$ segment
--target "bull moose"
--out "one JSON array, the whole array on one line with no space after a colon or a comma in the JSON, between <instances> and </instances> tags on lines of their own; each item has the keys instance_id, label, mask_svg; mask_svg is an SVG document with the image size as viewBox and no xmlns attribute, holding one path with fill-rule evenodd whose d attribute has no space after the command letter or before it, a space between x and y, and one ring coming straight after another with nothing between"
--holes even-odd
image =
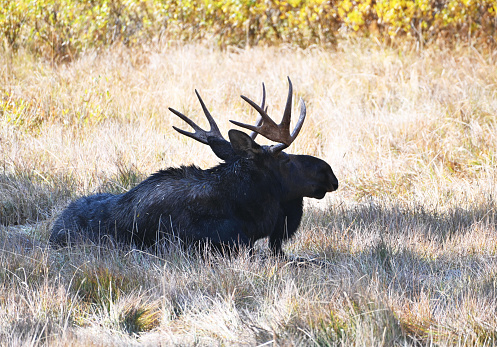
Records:
<instances>
[{"instance_id":1,"label":"bull moose","mask_svg":"<svg viewBox=\"0 0 497 347\"><path fill-rule=\"evenodd\" d=\"M282 254L282 242L293 236L300 223L303 212L303 197L320 199L338 188L338 181L329 165L324 161L313 156L288 154L283 151L293 142L301 130L306 114L305 103L300 99L300 117L294 129L290 134L292 98L292 84L288 77L289 87L287 100L281 124L277 124L268 116L265 104L266 95L264 83L262 101L260 106L244 96L240 96L260 114L255 125L231 121L235 125L253 131L250 135L238 130L229 130L229 141L225 139L197 91L195 91L211 129L205 131L183 114L171 108L168 109L193 128L195 132L189 132L173 127L178 132L210 146L212 150L223 162L211 168L204 170L192 165L158 171L124 194L99 194L82 197L69 204L53 225L50 243L61 246L87 240L98 243L107 240L147 247L172 237L187 243L206 241L218 248L245 246L251 247L256 240L269 236L269 246L274 255ZM258 133L277 144L262 147L254 141Z\"/></svg>"}]
</instances>

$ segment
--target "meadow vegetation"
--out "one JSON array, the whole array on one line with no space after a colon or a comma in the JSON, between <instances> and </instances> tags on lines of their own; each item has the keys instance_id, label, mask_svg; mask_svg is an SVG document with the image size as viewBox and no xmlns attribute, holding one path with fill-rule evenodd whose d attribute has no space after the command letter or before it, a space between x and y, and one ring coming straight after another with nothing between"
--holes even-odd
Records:
<instances>
[{"instance_id":1,"label":"meadow vegetation","mask_svg":"<svg viewBox=\"0 0 497 347\"><path fill-rule=\"evenodd\" d=\"M256 48L226 51L195 44L148 50L113 49L101 54L89 54L71 63L57 66L24 57L2 56L1 163L0 341L5 345L80 345L233 344L343 344L347 345L438 344L491 344L495 342L497 261L495 152L497 147L495 55L481 55L468 47L455 51L402 51L360 42L343 42L333 51L321 49ZM191 163L207 168L218 161L208 148L174 132L170 126L182 124L167 111L168 105L179 109L201 123L205 122L193 91L197 87L225 134L230 127L229 119L252 121L256 116L238 95L260 98L262 80L266 83L271 114L279 118L284 106L287 74L292 78L296 91L308 104L308 120L290 152L315 155L330 162L342 186L322 203L309 201L299 235L285 246L288 254L318 260L310 264L293 263L264 256L266 249L262 241L254 258L247 253L233 260L210 255L204 260L171 245L150 255L137 250L103 249L93 246L55 250L47 247L50 224L69 200L81 195L104 191L123 192L159 168Z\"/></svg>"},{"instance_id":2,"label":"meadow vegetation","mask_svg":"<svg viewBox=\"0 0 497 347\"><path fill-rule=\"evenodd\" d=\"M229 46L244 47L290 44L304 48L314 45L334 46L339 39L346 37L368 37L379 42L396 45L415 44L422 47L426 45L451 45L463 43L485 47L494 47L497 39L497 3L493 0L355 0L336 0L332 1L314 0L271 1L251 0L193 0L171 1L147 0L101 0L97 1L63 0L0 0L0 38L10 51L15 52L20 48L54 62L71 61L87 50L100 50L118 43L132 48L147 43L166 44L172 41L188 42L197 41L207 41L224 48Z\"/></svg>"},{"instance_id":3,"label":"meadow vegetation","mask_svg":"<svg viewBox=\"0 0 497 347\"><path fill-rule=\"evenodd\" d=\"M86 48L65 63L34 54L25 43L15 52L9 48L0 53L0 346L268 345L386 345L493 345L497 343L497 160L497 53L465 42L454 45L396 45L358 37L338 40L331 46L268 45L243 48L229 45L222 49L210 41L187 43L174 40L136 45ZM198 124L207 125L193 90L197 88L224 134L232 127L229 118L252 123L257 114L239 97L240 93L258 101L265 81L270 115L278 119L283 113L287 90L286 75L291 77L296 95L305 99L308 115L301 133L287 152L314 155L330 163L340 183L340 189L321 201L308 200L300 230L284 248L294 261L270 257L265 242L258 243L255 254L245 253L230 259L207 252L202 258L173 244L149 252L91 245L53 250L47 244L51 224L71 199L96 192L123 192L161 168L192 163L206 169L219 161L208 147L174 132L171 125L184 125L166 109L170 106L192 117Z\"/></svg>"}]
</instances>

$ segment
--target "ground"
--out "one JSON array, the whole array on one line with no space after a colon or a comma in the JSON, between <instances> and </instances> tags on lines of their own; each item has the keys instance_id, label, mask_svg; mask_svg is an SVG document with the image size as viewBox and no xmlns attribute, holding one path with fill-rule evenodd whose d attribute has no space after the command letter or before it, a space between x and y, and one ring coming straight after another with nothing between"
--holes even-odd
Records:
<instances>
[{"instance_id":1,"label":"ground","mask_svg":"<svg viewBox=\"0 0 497 347\"><path fill-rule=\"evenodd\" d=\"M495 55L480 53L472 47L445 49L392 48L361 41L342 41L334 49L282 47L221 50L200 44L127 49L119 48L87 54L73 62L55 66L21 53L1 55L0 144L1 151L0 202L0 340L2 345L276 345L494 345L497 338L497 238L496 223L497 73ZM194 89L198 90L225 135L230 127L229 118L251 123L256 115L239 95L259 100L265 82L270 115L277 119L282 116L287 90L286 76L291 77L296 95L305 99L308 115L300 136L287 152L317 156L331 164L341 187L321 201L308 200L299 233L284 248L290 259L268 257L264 242L257 245L257 251L229 259L214 255L198 257L173 246L155 253L89 246L55 250L47 246L51 223L72 198L98 192L121 193L160 168L193 163L205 169L218 161L208 147L174 132L171 125L184 126L166 107L173 107L206 126Z\"/></svg>"}]
</instances>

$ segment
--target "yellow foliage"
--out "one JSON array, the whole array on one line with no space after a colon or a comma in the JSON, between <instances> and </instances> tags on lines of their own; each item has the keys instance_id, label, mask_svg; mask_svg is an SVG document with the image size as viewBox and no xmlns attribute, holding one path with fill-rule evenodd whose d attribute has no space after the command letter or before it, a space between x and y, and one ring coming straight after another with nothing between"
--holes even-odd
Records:
<instances>
[{"instance_id":1,"label":"yellow foliage","mask_svg":"<svg viewBox=\"0 0 497 347\"><path fill-rule=\"evenodd\" d=\"M69 0L0 0L0 35L6 45L14 51L23 46L42 56L58 61L69 60L86 49L105 47L117 42L127 45L141 44L156 39L192 40L215 39L220 46L233 45L242 46L264 44L269 45L287 42L303 46L334 43L338 37L345 35L374 35L381 39L415 39L429 42L441 38L447 41L475 39L482 43L494 45L496 41L497 5L495 0L476 1L472 0L338 0L334 1L316 0L265 1L259 0L175 0L171 1L151 0L107 0L91 1Z\"/></svg>"}]
</instances>

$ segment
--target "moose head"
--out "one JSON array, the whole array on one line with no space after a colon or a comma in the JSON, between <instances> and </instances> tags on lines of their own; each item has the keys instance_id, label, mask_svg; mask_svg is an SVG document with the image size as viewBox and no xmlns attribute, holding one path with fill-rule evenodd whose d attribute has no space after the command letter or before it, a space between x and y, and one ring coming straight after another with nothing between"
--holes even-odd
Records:
<instances>
[{"instance_id":1,"label":"moose head","mask_svg":"<svg viewBox=\"0 0 497 347\"><path fill-rule=\"evenodd\" d=\"M263 167L267 166L269 172L277 173L283 192L283 201L289 201L304 197L322 199L326 193L338 189L338 181L329 165L322 160L312 156L288 154L282 150L290 146L298 135L303 125L306 115L306 109L305 102L300 98L300 116L291 134L290 129L293 88L290 80L288 77L289 89L285 109L280 124L276 124L269 116L265 105L266 93L264 83L262 101L260 106L245 96L240 96L260 114L255 125L245 124L234 120L230 120L233 124L252 131L250 135L237 130L229 130L229 142L223 137L216 123L196 89L195 91L210 126L210 131L204 130L183 114L172 108L168 109L179 117L193 128L195 132L191 133L173 126L175 130L204 144L209 145L215 154L221 159L227 161L240 157L252 160ZM276 143L275 145L261 146L254 141L258 134Z\"/></svg>"}]
</instances>

